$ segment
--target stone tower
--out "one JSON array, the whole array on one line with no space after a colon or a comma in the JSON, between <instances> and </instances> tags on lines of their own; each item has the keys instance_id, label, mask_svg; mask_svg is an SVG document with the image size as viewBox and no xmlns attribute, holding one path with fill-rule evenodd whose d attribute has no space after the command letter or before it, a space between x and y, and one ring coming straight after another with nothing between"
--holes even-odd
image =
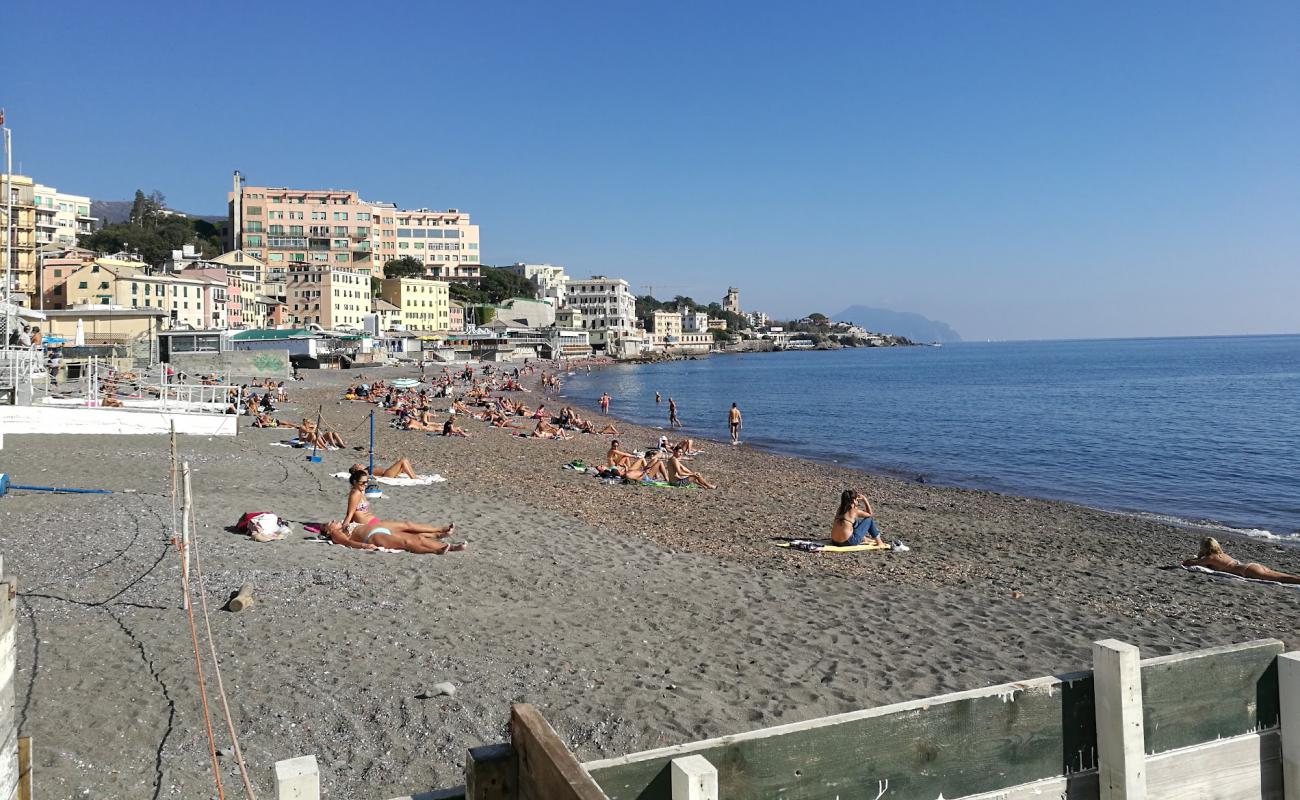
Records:
<instances>
[{"instance_id":1,"label":"stone tower","mask_svg":"<svg viewBox=\"0 0 1300 800\"><path fill-rule=\"evenodd\" d=\"M723 310L738 314L742 313L739 304L739 292L738 288L730 287L723 302Z\"/></svg>"}]
</instances>

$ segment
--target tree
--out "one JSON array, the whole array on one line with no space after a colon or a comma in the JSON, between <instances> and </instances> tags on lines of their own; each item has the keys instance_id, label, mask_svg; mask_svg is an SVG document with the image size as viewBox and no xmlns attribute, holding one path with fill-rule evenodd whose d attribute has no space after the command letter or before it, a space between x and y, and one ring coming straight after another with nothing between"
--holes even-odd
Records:
<instances>
[{"instance_id":1,"label":"tree","mask_svg":"<svg viewBox=\"0 0 1300 800\"><path fill-rule=\"evenodd\" d=\"M531 281L508 269L483 266L481 270L481 277L478 288L482 292L486 294L490 303L498 304L512 298L536 299L536 287Z\"/></svg>"},{"instance_id":2,"label":"tree","mask_svg":"<svg viewBox=\"0 0 1300 800\"><path fill-rule=\"evenodd\" d=\"M425 267L422 262L408 255L387 261L384 266L384 274L385 278L419 277L425 275Z\"/></svg>"},{"instance_id":3,"label":"tree","mask_svg":"<svg viewBox=\"0 0 1300 800\"><path fill-rule=\"evenodd\" d=\"M808 315L808 318L814 322L819 323L825 323L829 321L829 319L826 315L819 313L813 313Z\"/></svg>"}]
</instances>

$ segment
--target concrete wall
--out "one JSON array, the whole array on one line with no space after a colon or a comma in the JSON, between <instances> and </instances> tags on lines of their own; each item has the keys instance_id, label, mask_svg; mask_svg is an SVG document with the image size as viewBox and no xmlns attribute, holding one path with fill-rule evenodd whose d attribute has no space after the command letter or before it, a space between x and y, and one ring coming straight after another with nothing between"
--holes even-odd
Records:
<instances>
[{"instance_id":1,"label":"concrete wall","mask_svg":"<svg viewBox=\"0 0 1300 800\"><path fill-rule=\"evenodd\" d=\"M238 350L219 353L173 353L170 357L170 364L177 369L193 375L219 373L233 382L233 378L262 378L285 379L290 375L289 349L283 349L252 350Z\"/></svg>"},{"instance_id":2,"label":"concrete wall","mask_svg":"<svg viewBox=\"0 0 1300 800\"><path fill-rule=\"evenodd\" d=\"M210 436L235 436L238 416L221 414L193 414L109 408L66 408L50 406L0 406L0 435L35 434L156 434L169 432L171 421L175 422L177 433Z\"/></svg>"}]
</instances>

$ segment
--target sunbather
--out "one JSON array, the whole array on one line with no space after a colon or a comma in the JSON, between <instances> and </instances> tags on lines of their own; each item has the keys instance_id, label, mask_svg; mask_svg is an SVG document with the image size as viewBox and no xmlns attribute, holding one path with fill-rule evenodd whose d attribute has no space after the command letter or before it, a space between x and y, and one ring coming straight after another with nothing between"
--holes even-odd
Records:
<instances>
[{"instance_id":1,"label":"sunbather","mask_svg":"<svg viewBox=\"0 0 1300 800\"><path fill-rule=\"evenodd\" d=\"M364 495L364 491L369 479L369 473L364 469L351 471L347 510L343 522L344 526L354 523L365 525L381 525L396 534L426 534L441 538L450 535L454 530L454 524L443 526L435 526L417 523L405 520L380 520L370 512L370 506Z\"/></svg>"},{"instance_id":2,"label":"sunbather","mask_svg":"<svg viewBox=\"0 0 1300 800\"><path fill-rule=\"evenodd\" d=\"M388 523L373 522L368 524L352 523L345 525L336 520L330 520L321 529L333 543L357 549L372 550L382 548L405 551L418 554L439 554L464 550L468 545L464 542L443 542L426 534L397 532L388 527Z\"/></svg>"},{"instance_id":3,"label":"sunbather","mask_svg":"<svg viewBox=\"0 0 1300 800\"><path fill-rule=\"evenodd\" d=\"M706 489L716 489L716 485L710 482L702 475L684 466L681 461L684 451L681 445L677 445L666 460L665 467L668 482L678 486L685 486L689 484L694 484Z\"/></svg>"},{"instance_id":4,"label":"sunbather","mask_svg":"<svg viewBox=\"0 0 1300 800\"><path fill-rule=\"evenodd\" d=\"M619 441L616 439L610 442L610 448L607 453L606 464L606 468L619 467L626 467L637 460L635 456L619 449Z\"/></svg>"},{"instance_id":5,"label":"sunbather","mask_svg":"<svg viewBox=\"0 0 1300 800\"><path fill-rule=\"evenodd\" d=\"M387 467L376 469L373 474L378 477L385 477L389 478L402 477L416 478L418 477L409 459L402 457ZM352 473L369 471L363 464L353 464L349 471Z\"/></svg>"},{"instance_id":6,"label":"sunbather","mask_svg":"<svg viewBox=\"0 0 1300 800\"><path fill-rule=\"evenodd\" d=\"M831 527L831 541L838 546L854 546L862 544L869 536L876 544L884 544L881 534L874 521L874 513L869 500L864 494L850 489L846 489L842 492L840 505Z\"/></svg>"},{"instance_id":7,"label":"sunbather","mask_svg":"<svg viewBox=\"0 0 1300 800\"><path fill-rule=\"evenodd\" d=\"M455 415L451 415L443 424L441 435L445 437L456 436L468 438L471 435L463 429L455 425Z\"/></svg>"},{"instance_id":8,"label":"sunbather","mask_svg":"<svg viewBox=\"0 0 1300 800\"><path fill-rule=\"evenodd\" d=\"M1245 578L1270 581L1288 584L1300 584L1300 576L1281 572L1268 568L1256 563L1243 564L1225 553L1217 540L1212 537L1207 537L1202 540L1197 558L1179 562L1184 566L1197 566Z\"/></svg>"}]
</instances>

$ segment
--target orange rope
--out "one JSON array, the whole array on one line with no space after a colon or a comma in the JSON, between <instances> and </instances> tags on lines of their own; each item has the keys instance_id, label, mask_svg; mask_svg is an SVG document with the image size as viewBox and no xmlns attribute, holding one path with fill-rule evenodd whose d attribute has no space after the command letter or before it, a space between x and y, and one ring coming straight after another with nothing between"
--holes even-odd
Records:
<instances>
[{"instance_id":1,"label":"orange rope","mask_svg":"<svg viewBox=\"0 0 1300 800\"><path fill-rule=\"evenodd\" d=\"M214 735L207 698L192 601L188 610L188 618L192 639L199 690L204 719L209 742L210 755L214 778L216 785L218 800L224 800L224 794L221 781ZM183 571L182 576L183 589L187 598L191 595L189 583ZM184 557L183 549L178 544L178 548Z\"/></svg>"},{"instance_id":2,"label":"orange rope","mask_svg":"<svg viewBox=\"0 0 1300 800\"><path fill-rule=\"evenodd\" d=\"M246 795L251 800L256 800L234 726L225 691L206 604L206 594L202 575L197 533L198 528L196 515L191 507L190 511L191 527L191 542L194 548L195 571L198 582L198 590L201 609L204 620L213 667L213 671L222 705L228 732L232 741L234 752L240 771Z\"/></svg>"}]
</instances>

